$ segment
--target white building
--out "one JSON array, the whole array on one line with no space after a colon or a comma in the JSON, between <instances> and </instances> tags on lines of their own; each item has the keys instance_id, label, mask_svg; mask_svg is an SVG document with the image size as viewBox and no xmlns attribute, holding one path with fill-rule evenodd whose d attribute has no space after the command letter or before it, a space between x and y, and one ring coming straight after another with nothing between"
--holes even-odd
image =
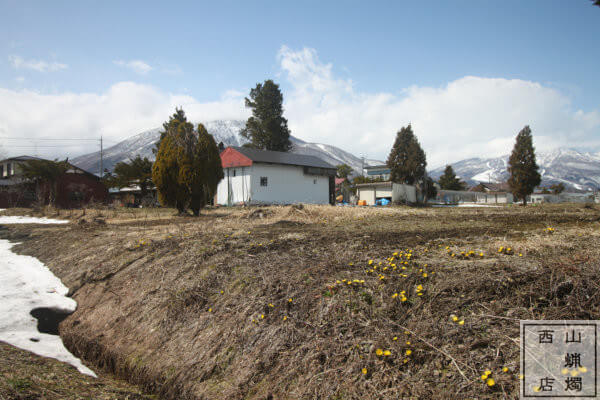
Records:
<instances>
[{"instance_id":1,"label":"white building","mask_svg":"<svg viewBox=\"0 0 600 400\"><path fill-rule=\"evenodd\" d=\"M266 151L240 147L228 147L220 153L225 178L218 184L216 203L222 205L249 204L291 204L296 203L333 204L335 193L335 185L334 180L337 168L316 157L284 152Z\"/></svg>"},{"instance_id":2,"label":"white building","mask_svg":"<svg viewBox=\"0 0 600 400\"><path fill-rule=\"evenodd\" d=\"M375 205L380 200L384 199L393 203L416 203L418 199L416 188L415 186L411 185L393 183L390 181L385 181L383 182L375 182L356 185L358 202L362 202L366 205Z\"/></svg>"}]
</instances>

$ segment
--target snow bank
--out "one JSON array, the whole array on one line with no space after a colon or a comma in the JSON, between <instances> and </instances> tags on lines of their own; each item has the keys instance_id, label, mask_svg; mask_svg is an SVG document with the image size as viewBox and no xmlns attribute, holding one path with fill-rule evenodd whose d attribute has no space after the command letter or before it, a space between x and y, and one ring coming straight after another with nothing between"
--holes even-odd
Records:
<instances>
[{"instance_id":1,"label":"snow bank","mask_svg":"<svg viewBox=\"0 0 600 400\"><path fill-rule=\"evenodd\" d=\"M30 315L30 310L43 307L66 313L74 312L77 306L74 300L66 296L68 289L46 266L34 257L18 255L10 251L12 244L6 240L0 239L0 340L42 356L56 359L71 364L82 373L96 377L95 373L88 368L65 348L60 336L42 333L37 330L38 321ZM57 223L46 219L33 221L30 217L25 223ZM4 217L0 217L0 223L5 223Z\"/></svg>"},{"instance_id":2,"label":"snow bank","mask_svg":"<svg viewBox=\"0 0 600 400\"><path fill-rule=\"evenodd\" d=\"M433 207L480 207L497 208L502 207L502 206L472 203L461 203L457 205L449 204L450 205L441 204L435 204L431 206Z\"/></svg>"},{"instance_id":3,"label":"snow bank","mask_svg":"<svg viewBox=\"0 0 600 400\"><path fill-rule=\"evenodd\" d=\"M27 223L36 224L65 224L70 221L64 220L52 219L42 218L38 218L26 216L0 216L0 224L29 224ZM1 208L0 211L4 211Z\"/></svg>"}]
</instances>

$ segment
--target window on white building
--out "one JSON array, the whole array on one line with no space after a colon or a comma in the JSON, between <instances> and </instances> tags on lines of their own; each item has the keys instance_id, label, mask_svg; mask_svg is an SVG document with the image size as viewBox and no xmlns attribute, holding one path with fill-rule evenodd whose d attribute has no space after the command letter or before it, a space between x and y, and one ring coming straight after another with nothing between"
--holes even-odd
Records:
<instances>
[{"instance_id":1,"label":"window on white building","mask_svg":"<svg viewBox=\"0 0 600 400\"><path fill-rule=\"evenodd\" d=\"M264 187L268 186L268 181L267 177L261 177L260 180L260 186L266 186Z\"/></svg>"}]
</instances>

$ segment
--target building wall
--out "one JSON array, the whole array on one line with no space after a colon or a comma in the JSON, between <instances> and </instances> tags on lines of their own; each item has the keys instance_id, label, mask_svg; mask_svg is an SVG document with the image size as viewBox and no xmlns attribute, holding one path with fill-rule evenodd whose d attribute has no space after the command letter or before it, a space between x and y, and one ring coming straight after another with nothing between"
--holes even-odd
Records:
<instances>
[{"instance_id":1,"label":"building wall","mask_svg":"<svg viewBox=\"0 0 600 400\"><path fill-rule=\"evenodd\" d=\"M226 205L232 205L249 202L251 198L251 178L252 166L248 167L225 168L223 169L224 177L220 182L217 189L217 204Z\"/></svg>"},{"instance_id":2,"label":"building wall","mask_svg":"<svg viewBox=\"0 0 600 400\"><path fill-rule=\"evenodd\" d=\"M303 167L286 165L253 163L252 168L251 181L252 193L252 203L281 204L301 203L320 204L329 204L329 176L305 175ZM267 177L267 186L261 186L261 177Z\"/></svg>"},{"instance_id":3,"label":"building wall","mask_svg":"<svg viewBox=\"0 0 600 400\"><path fill-rule=\"evenodd\" d=\"M367 205L374 205L376 200L375 197L375 191L374 187L362 187L357 189L358 201L365 200Z\"/></svg>"},{"instance_id":4,"label":"building wall","mask_svg":"<svg viewBox=\"0 0 600 400\"><path fill-rule=\"evenodd\" d=\"M392 201L397 204L406 202L411 203L417 203L417 196L416 187L412 185L402 184L393 183L392 188Z\"/></svg>"},{"instance_id":5,"label":"building wall","mask_svg":"<svg viewBox=\"0 0 600 400\"><path fill-rule=\"evenodd\" d=\"M329 176L305 175L303 167L286 165L253 163L251 167L224 168L225 177L219 184L217 190L217 203L223 205L233 205L242 203L255 204L291 204L296 203L329 204ZM267 186L261 186L261 177L267 177ZM236 171L235 178L233 174L234 168Z\"/></svg>"}]
</instances>

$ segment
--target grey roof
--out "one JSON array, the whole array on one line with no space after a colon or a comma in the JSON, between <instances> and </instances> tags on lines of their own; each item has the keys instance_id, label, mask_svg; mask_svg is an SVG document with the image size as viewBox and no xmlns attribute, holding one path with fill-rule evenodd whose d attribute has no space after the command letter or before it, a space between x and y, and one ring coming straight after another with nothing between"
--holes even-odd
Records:
<instances>
[{"instance_id":1,"label":"grey roof","mask_svg":"<svg viewBox=\"0 0 600 400\"><path fill-rule=\"evenodd\" d=\"M312 167L328 169L336 169L336 167L315 156L284 152L260 150L244 147L232 147L237 151L249 158L254 162L292 165Z\"/></svg>"},{"instance_id":2,"label":"grey roof","mask_svg":"<svg viewBox=\"0 0 600 400\"><path fill-rule=\"evenodd\" d=\"M0 162L11 161L21 161L36 160L40 160L42 159L37 157L24 155L22 156L12 157L2 160L0 160Z\"/></svg>"}]
</instances>

